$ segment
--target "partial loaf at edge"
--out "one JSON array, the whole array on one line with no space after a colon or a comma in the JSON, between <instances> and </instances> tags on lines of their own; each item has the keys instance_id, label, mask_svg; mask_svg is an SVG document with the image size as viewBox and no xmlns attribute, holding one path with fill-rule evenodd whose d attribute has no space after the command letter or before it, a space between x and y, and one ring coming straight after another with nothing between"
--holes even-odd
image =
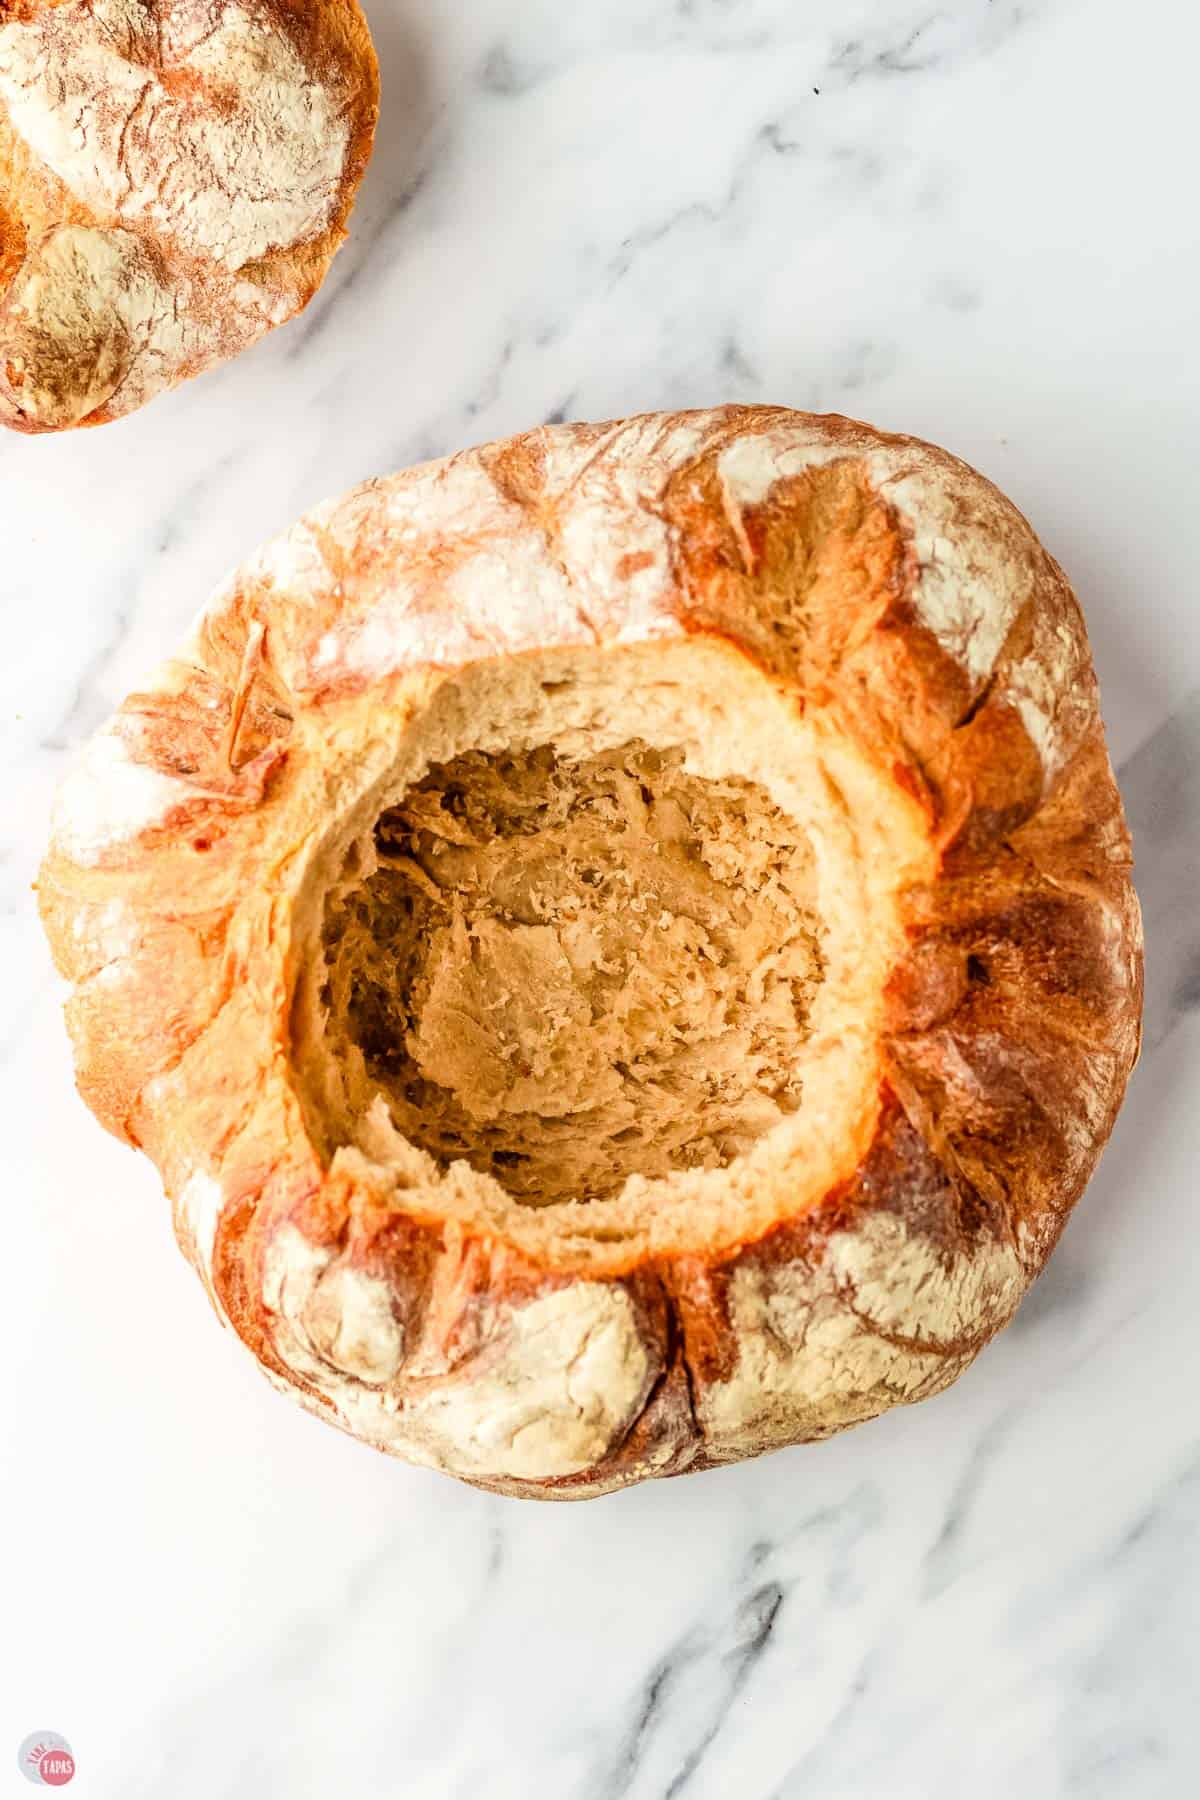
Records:
<instances>
[{"instance_id":1,"label":"partial loaf at edge","mask_svg":"<svg viewBox=\"0 0 1200 1800\"><path fill-rule=\"evenodd\" d=\"M378 105L378 69L369 31L354 0L0 0L0 423L29 434L104 423L132 411L159 393L237 354L305 306L316 292L343 237L357 187L369 158Z\"/></svg>"}]
</instances>

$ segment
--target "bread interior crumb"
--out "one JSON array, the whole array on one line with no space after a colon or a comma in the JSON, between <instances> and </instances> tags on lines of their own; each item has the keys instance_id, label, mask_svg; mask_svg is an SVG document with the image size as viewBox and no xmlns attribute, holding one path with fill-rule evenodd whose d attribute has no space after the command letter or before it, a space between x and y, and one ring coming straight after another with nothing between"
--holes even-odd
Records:
<instances>
[{"instance_id":1,"label":"bread interior crumb","mask_svg":"<svg viewBox=\"0 0 1200 1800\"><path fill-rule=\"evenodd\" d=\"M634 740L587 757L560 756L553 745L493 754L473 750L430 770L374 826L375 867L363 881L338 891L325 916L326 1001L335 1040L356 1043L399 1133L446 1165L462 1159L527 1206L611 1197L634 1173L654 1180L684 1169L722 1169L801 1104L802 1050L823 962L812 849L803 831L753 781L700 779L683 769L683 752Z\"/></svg>"}]
</instances>

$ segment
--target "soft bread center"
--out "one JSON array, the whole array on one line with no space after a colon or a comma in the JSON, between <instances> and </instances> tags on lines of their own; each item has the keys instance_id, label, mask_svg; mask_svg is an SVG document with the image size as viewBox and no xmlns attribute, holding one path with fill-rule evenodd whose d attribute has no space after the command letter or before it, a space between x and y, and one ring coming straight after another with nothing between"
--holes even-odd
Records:
<instances>
[{"instance_id":1,"label":"soft bread center","mask_svg":"<svg viewBox=\"0 0 1200 1800\"><path fill-rule=\"evenodd\" d=\"M804 831L753 780L702 778L685 770L682 750L656 749L636 739L589 755L567 755L549 745L507 752L468 751L430 770L378 818L360 878L349 867L326 901L323 934L329 1042L357 1049L401 1136L447 1165L464 1161L529 1206L613 1196L633 1174L650 1178L727 1166L802 1104L803 1045L825 968L812 848Z\"/></svg>"}]
</instances>

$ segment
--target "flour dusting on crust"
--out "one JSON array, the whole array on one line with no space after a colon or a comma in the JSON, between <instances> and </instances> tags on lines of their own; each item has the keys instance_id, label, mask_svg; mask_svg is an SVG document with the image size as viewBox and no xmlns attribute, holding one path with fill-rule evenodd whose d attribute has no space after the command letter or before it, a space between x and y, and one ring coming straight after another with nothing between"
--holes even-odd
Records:
<instances>
[{"instance_id":1,"label":"flour dusting on crust","mask_svg":"<svg viewBox=\"0 0 1200 1800\"><path fill-rule=\"evenodd\" d=\"M293 245L325 228L333 213L350 130L334 96L310 76L283 28L270 14L227 0L202 5L190 0L148 8L139 0L69 0L24 22L0 27L0 93L16 129L75 196L131 225L145 225L192 253L236 269L274 249ZM192 78L182 86L171 78L181 72Z\"/></svg>"},{"instance_id":2,"label":"flour dusting on crust","mask_svg":"<svg viewBox=\"0 0 1200 1800\"><path fill-rule=\"evenodd\" d=\"M33 159L8 199L18 221L30 205L27 254L0 305L0 421L24 430L56 430L130 411L161 389L240 350L303 305L319 282L359 175L375 107L375 66L364 25L348 61L346 47L358 15L319 4L310 15L269 0L65 0L0 24L0 124Z\"/></svg>"},{"instance_id":3,"label":"flour dusting on crust","mask_svg":"<svg viewBox=\"0 0 1200 1800\"><path fill-rule=\"evenodd\" d=\"M184 779L133 759L120 729L115 723L91 739L56 796L53 821L56 839L62 851L84 867L97 864L113 849L163 825L193 791Z\"/></svg>"},{"instance_id":4,"label":"flour dusting on crust","mask_svg":"<svg viewBox=\"0 0 1200 1800\"><path fill-rule=\"evenodd\" d=\"M979 1345L1010 1319L1026 1287L1027 1274L1014 1247L986 1239L971 1253L948 1256L888 1215L867 1215L854 1228L831 1235L819 1262L745 1262L733 1276L729 1308L739 1355L735 1372L706 1391L698 1414L711 1452L721 1459L860 1423L896 1404L923 1398L947 1385L971 1359Z\"/></svg>"},{"instance_id":5,"label":"flour dusting on crust","mask_svg":"<svg viewBox=\"0 0 1200 1800\"><path fill-rule=\"evenodd\" d=\"M524 1305L496 1310L485 1343L468 1363L440 1378L398 1379L404 1340L380 1295L384 1285L345 1268L331 1285L333 1253L314 1245L293 1226L284 1226L274 1235L266 1257L262 1296L273 1317L273 1342L283 1361L331 1401L349 1430L385 1448L468 1477L532 1480L571 1476L598 1462L645 1398L651 1367L627 1293L614 1284L578 1283L556 1289Z\"/></svg>"}]
</instances>

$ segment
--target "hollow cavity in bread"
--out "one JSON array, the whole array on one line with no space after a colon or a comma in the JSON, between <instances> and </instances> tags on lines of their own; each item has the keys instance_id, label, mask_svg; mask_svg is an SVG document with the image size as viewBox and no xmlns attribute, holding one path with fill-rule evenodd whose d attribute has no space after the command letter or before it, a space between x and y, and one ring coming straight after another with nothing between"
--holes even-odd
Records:
<instances>
[{"instance_id":1,"label":"hollow cavity in bread","mask_svg":"<svg viewBox=\"0 0 1200 1800\"><path fill-rule=\"evenodd\" d=\"M814 858L806 837L757 786L734 780L705 782L684 772L682 754L633 742L592 756L562 757L550 745L514 754L469 752L431 772L375 822L373 872L337 890L323 923L332 1031L357 1043L400 1132L444 1164L462 1158L526 1203L605 1198L634 1173L652 1179L682 1168L722 1168L802 1102L799 1052L822 967Z\"/></svg>"},{"instance_id":2,"label":"hollow cavity in bread","mask_svg":"<svg viewBox=\"0 0 1200 1800\"><path fill-rule=\"evenodd\" d=\"M774 682L717 640L701 636L596 652L585 648L472 667L447 680L399 738L386 739L377 774L361 761L349 775L361 793L313 855L296 921L293 1052L300 1093L330 1156L354 1147L369 1158L400 1208L430 1208L597 1269L649 1253L735 1240L822 1193L852 1162L878 1106L877 1026L898 928L897 891L927 864L916 808L845 743L809 726Z\"/></svg>"}]
</instances>

